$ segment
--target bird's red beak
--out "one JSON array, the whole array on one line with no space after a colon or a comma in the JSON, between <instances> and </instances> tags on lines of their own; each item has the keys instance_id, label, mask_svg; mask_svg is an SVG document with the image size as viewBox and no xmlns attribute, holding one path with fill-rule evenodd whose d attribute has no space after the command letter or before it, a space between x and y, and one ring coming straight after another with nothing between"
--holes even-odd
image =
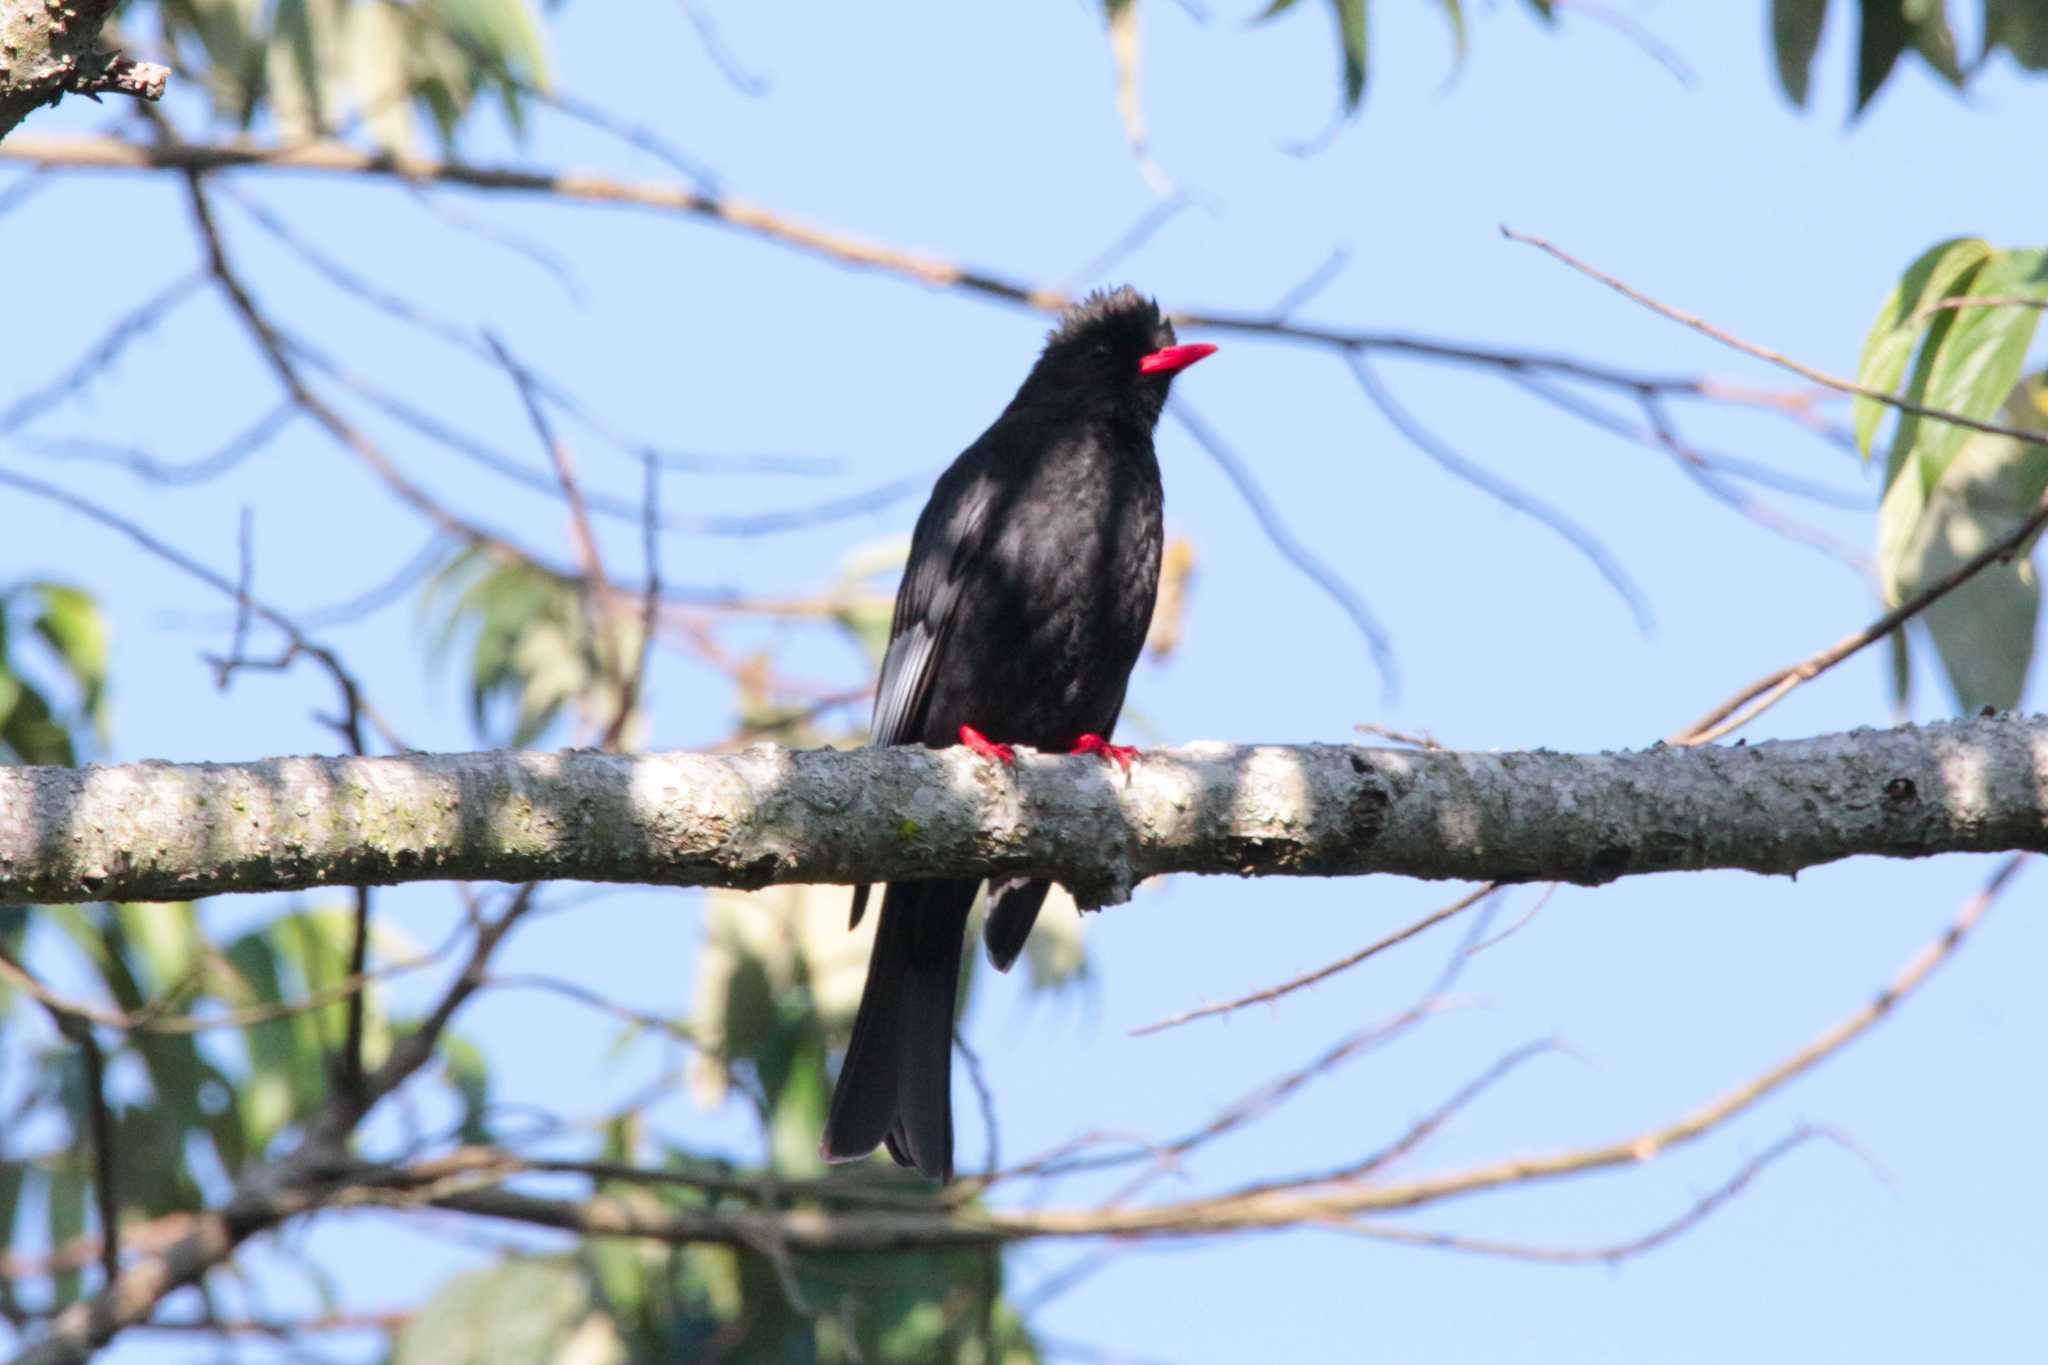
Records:
<instances>
[{"instance_id":1,"label":"bird's red beak","mask_svg":"<svg viewBox=\"0 0 2048 1365\"><path fill-rule=\"evenodd\" d=\"M1147 375L1172 375L1194 364L1217 350L1215 345L1203 343L1191 343L1167 347L1144 356L1139 363L1139 373Z\"/></svg>"}]
</instances>

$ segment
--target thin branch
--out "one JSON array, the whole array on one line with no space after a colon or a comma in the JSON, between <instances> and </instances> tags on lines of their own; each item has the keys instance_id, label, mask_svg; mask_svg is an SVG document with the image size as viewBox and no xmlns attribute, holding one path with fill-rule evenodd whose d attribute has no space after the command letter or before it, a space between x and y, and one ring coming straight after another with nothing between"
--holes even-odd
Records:
<instances>
[{"instance_id":1,"label":"thin branch","mask_svg":"<svg viewBox=\"0 0 2048 1365\"><path fill-rule=\"evenodd\" d=\"M770 84L766 78L747 69L724 41L715 23L698 0L679 0L707 56L730 84L742 94L757 98L767 93Z\"/></svg>"},{"instance_id":2,"label":"thin branch","mask_svg":"<svg viewBox=\"0 0 2048 1365\"><path fill-rule=\"evenodd\" d=\"M1595 0L1550 0L1555 9L1582 15L1591 21L1609 28L1639 49L1667 71L1682 87L1691 88L1696 82L1695 73L1678 52L1630 16Z\"/></svg>"},{"instance_id":3,"label":"thin branch","mask_svg":"<svg viewBox=\"0 0 2048 1365\"><path fill-rule=\"evenodd\" d=\"M349 176L387 177L413 184L451 184L481 191L538 194L566 200L685 214L843 265L878 271L934 287L949 288L1042 312L1059 312L1073 301L1066 291L1034 285L923 253L903 250L787 217L737 197L708 195L670 185L633 182L592 175L478 166L391 153L369 154L335 142L292 147L251 144L137 144L106 137L18 136L0 145L0 158L40 166L200 172L243 167ZM1753 406L1808 422L1812 395L1753 390L1698 376L1639 373L1547 353L1479 347L1411 335L1307 326L1260 313L1174 309L1168 315L1178 328L1231 331L1328 348L1381 351L1518 372L1537 372L1633 392L1649 390L1709 401Z\"/></svg>"},{"instance_id":4,"label":"thin branch","mask_svg":"<svg viewBox=\"0 0 2048 1365\"><path fill-rule=\"evenodd\" d=\"M1684 1212L1647 1232L1617 1243L1588 1248L1559 1248L1411 1229L1386 1223L1356 1220L1342 1224L1340 1230L1370 1238L1404 1245L1456 1251L1522 1261L1571 1266L1592 1264L1612 1266L1655 1250L1696 1227L1746 1189L1760 1174L1796 1149L1819 1138L1841 1143L1831 1130L1801 1126L1742 1165L1730 1178L1697 1200Z\"/></svg>"},{"instance_id":5,"label":"thin branch","mask_svg":"<svg viewBox=\"0 0 2048 1365\"><path fill-rule=\"evenodd\" d=\"M433 964L447 955L460 937L452 935L424 954L393 962L374 970L358 970L331 985L295 998L202 1015L175 1014L183 1000L177 991L146 1002L132 1012L87 1003L55 992L21 965L0 952L0 977L50 1010L124 1033L165 1036L187 1036L217 1030L245 1030L252 1026L315 1012L363 993L369 987Z\"/></svg>"},{"instance_id":6,"label":"thin branch","mask_svg":"<svg viewBox=\"0 0 2048 1365\"><path fill-rule=\"evenodd\" d=\"M259 309L250 293L229 263L199 170L186 172L189 204L212 274L292 401L360 460L399 498L442 530L458 536L471 545L519 563L533 563L532 558L507 539L455 515L406 477L380 447L310 389L295 368L280 334Z\"/></svg>"},{"instance_id":7,"label":"thin branch","mask_svg":"<svg viewBox=\"0 0 2048 1365\"><path fill-rule=\"evenodd\" d=\"M1799 687L1891 633L1995 562L2012 560L2044 525L2048 525L2048 494L2027 517L2002 536L1866 626L1796 664L1769 673L1719 704L1691 725L1667 738L1667 743L1690 746L1705 745L1744 726Z\"/></svg>"},{"instance_id":8,"label":"thin branch","mask_svg":"<svg viewBox=\"0 0 2048 1365\"><path fill-rule=\"evenodd\" d=\"M175 279L117 319L85 353L62 374L40 388L23 395L0 412L0 435L11 434L44 412L73 397L114 364L131 344L170 318L173 313L205 283L205 272L195 271ZM2 154L13 144L0 144Z\"/></svg>"},{"instance_id":9,"label":"thin branch","mask_svg":"<svg viewBox=\"0 0 2048 1365\"><path fill-rule=\"evenodd\" d=\"M1477 905L1503 889L1499 884L1488 883L1364 948L1312 971L1221 1004L1206 1005L1130 1031L1132 1037L1147 1036L1202 1019L1225 1015L1256 1004L1271 1003L1285 996L1317 984L1391 948Z\"/></svg>"},{"instance_id":10,"label":"thin branch","mask_svg":"<svg viewBox=\"0 0 2048 1365\"><path fill-rule=\"evenodd\" d=\"M1879 390L1823 371L1768 348L1743 339L1699 317L1659 301L1540 238L1526 235L1503 226L1500 231L1507 239L1532 246L1650 310L1736 350L1786 370L1837 392L1867 398L1917 416L1992 435L2004 436L2038 446L2048 445L2048 433L1979 420L1956 412L1930 407L1903 396Z\"/></svg>"},{"instance_id":11,"label":"thin branch","mask_svg":"<svg viewBox=\"0 0 2048 1365\"><path fill-rule=\"evenodd\" d=\"M396 1040L386 1061L365 1077L359 1090L337 1089L301 1131L299 1144L283 1157L246 1175L223 1206L192 1216L191 1228L172 1245L131 1265L96 1294L61 1311L41 1339L16 1355L13 1365L85 1365L95 1350L125 1329L146 1322L168 1295L197 1282L229 1259L246 1239L304 1213L347 1203L336 1181L351 1166L344 1147L349 1135L379 1100L393 1091L433 1057L447 1023L480 984L492 953L533 903L533 887L517 892L504 914L480 927L465 968L420 1025Z\"/></svg>"},{"instance_id":12,"label":"thin branch","mask_svg":"<svg viewBox=\"0 0 2048 1365\"><path fill-rule=\"evenodd\" d=\"M302 656L311 659L327 673L341 695L344 715L335 723L354 753L363 751L358 726L368 720L394 749L404 747L362 693L360 686L333 651L308 639L290 619L272 607L241 592L233 582L162 541L142 527L64 489L35 478L0 467L0 482L67 508L124 535L154 557L226 595L239 606L243 605L286 637L287 650L272 666L282 667ZM243 660L240 666L255 666Z\"/></svg>"},{"instance_id":13,"label":"thin branch","mask_svg":"<svg viewBox=\"0 0 2048 1365\"><path fill-rule=\"evenodd\" d=\"M1383 680L1383 690L1390 695L1398 686L1398 673L1387 632L1356 591L1293 536L1247 466L1214 429L1182 399L1174 399L1167 408L1221 468L1239 492L1275 549L1293 566L1332 599L1357 627Z\"/></svg>"},{"instance_id":14,"label":"thin branch","mask_svg":"<svg viewBox=\"0 0 2048 1365\"><path fill-rule=\"evenodd\" d=\"M873 1210L854 1218L808 1209L761 1211L684 1210L599 1196L581 1201L545 1199L488 1187L488 1174L469 1182L443 1180L423 1185L402 1171L390 1172L380 1191L365 1172L355 1197L410 1207L420 1204L595 1236L751 1246L770 1236L794 1251L894 1250L916 1247L981 1246L1029 1238L1118 1237L1172 1238L1302 1226L1378 1228L1359 1216L1408 1210L1471 1194L1639 1165L1715 1130L1849 1045L1920 987L1954 952L2016 872L2021 860L2009 858L1937 939L1923 948L1875 998L1779 1063L1670 1124L1602 1145L1505 1160L1391 1184L1329 1178L1260 1184L1215 1196L1137 1207L1003 1212L970 1205L922 1212ZM1791 1148L1779 1145L1667 1227L1618 1248L1653 1245L1719 1208L1765 1165ZM1498 1077L1505 1060L1474 1085Z\"/></svg>"},{"instance_id":15,"label":"thin branch","mask_svg":"<svg viewBox=\"0 0 2048 1365\"><path fill-rule=\"evenodd\" d=\"M267 446L299 413L298 407L282 401L209 454L185 462L163 461L140 449L87 438L16 438L40 455L54 459L114 464L149 482L170 485L188 485L204 482L227 472Z\"/></svg>"},{"instance_id":16,"label":"thin branch","mask_svg":"<svg viewBox=\"0 0 2048 1365\"><path fill-rule=\"evenodd\" d=\"M1538 521L1579 550L1630 610L1639 629L1646 632L1652 628L1652 615L1644 593L1601 542L1566 513L1518 487L1450 447L1397 402L1360 352L1346 352L1346 359L1361 389L1397 432L1434 463L1510 508Z\"/></svg>"},{"instance_id":17,"label":"thin branch","mask_svg":"<svg viewBox=\"0 0 2048 1365\"><path fill-rule=\"evenodd\" d=\"M601 737L600 748L616 751L623 747L626 734L644 693L655 631L658 623L662 591L658 527L660 519L660 463L650 455L646 456L643 495L642 553L647 579L642 598L636 658L624 680L614 718Z\"/></svg>"}]
</instances>

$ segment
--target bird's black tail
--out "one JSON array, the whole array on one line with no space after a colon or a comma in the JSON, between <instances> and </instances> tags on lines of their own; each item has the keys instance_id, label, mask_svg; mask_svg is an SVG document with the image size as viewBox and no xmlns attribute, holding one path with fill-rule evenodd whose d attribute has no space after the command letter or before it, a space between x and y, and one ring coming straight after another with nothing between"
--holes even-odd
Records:
<instances>
[{"instance_id":1,"label":"bird's black tail","mask_svg":"<svg viewBox=\"0 0 2048 1365\"><path fill-rule=\"evenodd\" d=\"M894 1159L933 1179L950 1180L954 1171L950 1094L952 1041L965 926L978 881L934 881L889 884L884 895L864 990L820 1145L827 1161L857 1160L885 1142Z\"/></svg>"},{"instance_id":2,"label":"bird's black tail","mask_svg":"<svg viewBox=\"0 0 2048 1365\"><path fill-rule=\"evenodd\" d=\"M991 963L1000 971L1008 972L1023 949L1052 884L1046 881L1014 878L991 884L985 916L984 936Z\"/></svg>"}]
</instances>

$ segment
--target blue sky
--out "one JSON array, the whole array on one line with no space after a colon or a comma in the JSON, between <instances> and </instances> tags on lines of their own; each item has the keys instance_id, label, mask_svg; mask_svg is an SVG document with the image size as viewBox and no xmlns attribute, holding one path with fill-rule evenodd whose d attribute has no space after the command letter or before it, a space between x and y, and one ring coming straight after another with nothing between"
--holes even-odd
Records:
<instances>
[{"instance_id":1,"label":"blue sky","mask_svg":"<svg viewBox=\"0 0 2048 1365\"><path fill-rule=\"evenodd\" d=\"M1776 93L1761 3L1723 6L1625 6L1693 68L1687 86L1613 31L1572 13L1551 33L1510 4L1473 14L1471 55L1453 83L1442 21L1424 6L1376 6L1372 85L1363 115L1314 156L1282 149L1325 125L1336 90L1326 17L1311 6L1258 30L1159 3L1144 9L1146 111L1161 166L1202 199L1112 271L1178 307L1266 308L1339 246L1351 261L1302 318L1775 386L1782 377L1637 308L1498 233L1534 232L1749 338L1844 373L1889 282L1924 245L1963 232L2029 245L2043 205L2027 171L2043 98L2001 59L1960 99L1908 64L1859 123L1846 125L1854 37L1838 4L1804 114ZM1957 960L1872 1036L1705 1142L1641 1169L1460 1203L1412 1224L1572 1248L1622 1240L1670 1217L1801 1122L1840 1128L1868 1159L1809 1146L1685 1238L1613 1270L1533 1267L1309 1232L1119 1255L1037 1318L1046 1333L1142 1358L1528 1362L2007 1358L2039 1328L2029 1305L2048 1266L2048 1212L2032 1150L2048 1118L2038 892L2023 878ZM1465 747L1582 750L1646 745L1744 683L1865 623L1874 597L1855 575L1712 504L1662 458L1546 409L1490 372L1386 357L1380 375L1441 438L1585 523L1643 588L1655 621L1645 633L1575 549L1407 448L1325 352L1192 332L1225 346L1178 388L1252 466L1293 531L1365 595L1395 640L1402 688L1390 702L1346 618L1282 562L1214 464L1170 422L1161 430L1170 523L1200 550L1184 648L1133 681L1144 742L1344 740L1372 721ZM1008 399L1046 325L1039 315L812 260L688 219L448 193L435 200L547 245L576 286L434 215L400 187L248 175L235 183L333 252L459 322L486 325L620 426L686 449L817 453L845 460L831 479L669 478L673 512L769 509L937 470ZM1830 866L1785 882L1725 873L1560 891L1528 926L1470 963L1456 1012L1311 1086L1270 1120L1201 1153L1189 1189L1332 1163L1381 1142L1513 1046L1554 1035L1573 1050L1524 1067L1407 1164L1411 1173L1619 1136L1664 1122L1762 1069L1868 998L1983 880L1984 859ZM789 215L1043 283L1066 283L1151 204L1113 113L1108 55L1092 7L823 7L796 20L729 5L725 38L773 87L748 99L717 76L677 6L566 6L551 31L561 84L647 125L717 169L726 187ZM1257 1083L1412 999L1456 945L1431 937L1274 1008L1138 1040L1128 1029L1336 958L1452 897L1458 889L1388 880L1285 883L1179 878L1091 921L1088 995L1032 1000L1010 979L980 981L967 1028L995 1083L1004 1154L1013 1158L1091 1128L1177 1135ZM0 579L60 574L103 592L117 628L114 758L231 759L331 748L315 675L247 676L221 694L196 656L223 644L218 602L102 532L7 496ZM230 570L242 507L253 508L257 590L298 611L349 598L418 549L428 529L303 423L226 480L161 490L0 442L0 461L67 481ZM0 243L34 244L46 265L16 285L0 403L54 373L110 319L197 259L174 181L78 175L0 221ZM271 405L272 382L220 303L202 295L132 350L112 376L35 430L141 441L166 459L196 456ZM230 238L265 305L347 362L543 467L504 379L336 295L231 211ZM701 911L694 894L621 891L531 926L507 965L557 971L650 1010L686 1009ZM552 999L506 992L469 1016L510 1096L588 1114L653 1074L645 1059L606 1067L609 1024ZM669 581L792 594L820 586L851 552L908 529L916 498L795 536L664 541ZM330 632L412 744L474 747L455 679L426 668L411 599ZM1680 414L1699 443L1847 491L1860 507L1784 506L1861 548L1874 540L1875 480L1842 452L1772 419L1689 406ZM359 1307L401 1304L477 1249L364 1216L305 1233ZM560 509L370 419L415 475L476 517L568 559ZM1881 659L1873 653L1802 689L1747 732L1752 741L1889 722ZM480 122L469 154L671 181L670 167L543 113L525 147ZM654 675L650 743L685 748L731 729L728 684L667 655ZM793 673L853 686L864 664L833 635L755 630ZM446 891L411 887L381 899L386 922L424 942L450 921ZM742 1143L747 1125L676 1101L659 1112L679 1141ZM638 469L592 442L578 449L590 485L634 496ZM1019 1291L1081 1253L1035 1246L1010 1258ZM74 100L27 130L96 129L114 112ZM637 531L607 527L608 561L638 571ZM1947 713L1939 678L1920 669L1915 718ZM185 1352L137 1337L108 1360L171 1361ZM978 1163L984 1139L962 1092L963 1164Z\"/></svg>"}]
</instances>

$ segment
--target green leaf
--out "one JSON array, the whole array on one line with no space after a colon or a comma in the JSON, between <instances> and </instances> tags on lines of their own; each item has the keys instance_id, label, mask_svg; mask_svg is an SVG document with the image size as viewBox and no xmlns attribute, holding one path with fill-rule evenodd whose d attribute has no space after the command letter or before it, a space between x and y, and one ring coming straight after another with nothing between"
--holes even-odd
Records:
<instances>
[{"instance_id":1,"label":"green leaf","mask_svg":"<svg viewBox=\"0 0 2048 1365\"><path fill-rule=\"evenodd\" d=\"M1468 50L1468 37L1461 0L1439 0L1451 29L1454 48L1454 73L1463 66Z\"/></svg>"},{"instance_id":2,"label":"green leaf","mask_svg":"<svg viewBox=\"0 0 2048 1365\"><path fill-rule=\"evenodd\" d=\"M1862 0L1855 112L1860 114L1889 76L1898 59L1915 35L1905 11L1905 0Z\"/></svg>"},{"instance_id":3,"label":"green leaf","mask_svg":"<svg viewBox=\"0 0 2048 1365\"><path fill-rule=\"evenodd\" d=\"M1935 491L1907 523L1917 481L1901 478L1899 494L1887 496L1885 512L1891 518L1880 562L1887 601L1895 605L1981 552L2029 515L2048 486L2048 449L2007 437L1978 433L1966 441ZM1968 714L1987 706L2005 709L2018 705L2035 651L2041 592L2035 567L2028 558L1988 565L1924 611L1919 618L1933 642L1961 711ZM2002 410L2009 423L2027 423L2030 408L2038 419L2039 379L2018 384Z\"/></svg>"},{"instance_id":4,"label":"green leaf","mask_svg":"<svg viewBox=\"0 0 2048 1365\"><path fill-rule=\"evenodd\" d=\"M85 1228L90 1184L85 1174L69 1169L48 1171L41 1182L44 1187L48 1244L53 1249L62 1247L83 1234ZM53 1277L54 1308L61 1309L76 1301L81 1287L81 1271L75 1268L58 1272Z\"/></svg>"},{"instance_id":5,"label":"green leaf","mask_svg":"<svg viewBox=\"0 0 2048 1365\"><path fill-rule=\"evenodd\" d=\"M247 1151L259 1156L295 1114L295 1071L299 1058L294 1025L290 1019L276 1018L253 1024L242 1032L249 1060L249 1074L238 1090L237 1114ZM234 1006L271 1005L284 999L277 960L267 936L259 931L243 935L226 949L224 955L241 984L219 992Z\"/></svg>"},{"instance_id":6,"label":"green leaf","mask_svg":"<svg viewBox=\"0 0 2048 1365\"><path fill-rule=\"evenodd\" d=\"M1529 0L1529 6L1543 22L1548 23L1554 22L1555 17L1553 0Z\"/></svg>"},{"instance_id":7,"label":"green leaf","mask_svg":"<svg viewBox=\"0 0 2048 1365\"><path fill-rule=\"evenodd\" d=\"M553 1365L564 1357L564 1347L591 1315L594 1305L589 1280L572 1258L559 1256L509 1259L497 1265L448 1280L405 1324L393 1339L388 1365Z\"/></svg>"},{"instance_id":8,"label":"green leaf","mask_svg":"<svg viewBox=\"0 0 2048 1365\"><path fill-rule=\"evenodd\" d=\"M1868 334L1858 366L1857 381L1863 386L1895 394L1919 341L1933 321L1942 320L1943 314L1927 314L1928 305L1969 288L1972 274L1993 252L1987 241L1975 237L1950 239L1925 250L1908 268L1886 298ZM1852 421L1858 447L1868 458L1877 428L1890 407L1873 399L1858 397L1853 404Z\"/></svg>"},{"instance_id":9,"label":"green leaf","mask_svg":"<svg viewBox=\"0 0 2048 1365\"><path fill-rule=\"evenodd\" d=\"M819 1151L819 1139L830 1103L823 1038L815 1027L804 1029L792 1053L781 1085L775 1095L770 1127L772 1160L777 1174L786 1177L819 1176L826 1168Z\"/></svg>"},{"instance_id":10,"label":"green leaf","mask_svg":"<svg viewBox=\"0 0 2048 1365\"><path fill-rule=\"evenodd\" d=\"M29 1168L17 1162L0 1161L0 1246L16 1247L22 1244L15 1225Z\"/></svg>"},{"instance_id":11,"label":"green leaf","mask_svg":"<svg viewBox=\"0 0 2048 1365\"><path fill-rule=\"evenodd\" d=\"M0 689L0 700L10 703L0 715L0 746L22 763L32 765L73 766L77 759L69 734L57 720L43 694L11 675L7 680L13 686Z\"/></svg>"},{"instance_id":12,"label":"green leaf","mask_svg":"<svg viewBox=\"0 0 2048 1365\"><path fill-rule=\"evenodd\" d=\"M1362 100L1367 68L1367 21L1365 0L1328 0L1336 23L1341 57L1341 75L1344 108L1348 113L1356 110ZM1294 6L1295 0L1273 0L1254 18L1254 23L1267 22Z\"/></svg>"},{"instance_id":13,"label":"green leaf","mask_svg":"<svg viewBox=\"0 0 2048 1365\"><path fill-rule=\"evenodd\" d=\"M462 1142L481 1145L494 1140L484 1120L490 1092L488 1067L482 1051L469 1039L453 1033L444 1033L439 1044L446 1078L462 1102L463 1112L459 1133Z\"/></svg>"},{"instance_id":14,"label":"green leaf","mask_svg":"<svg viewBox=\"0 0 2048 1365\"><path fill-rule=\"evenodd\" d=\"M2001 45L2007 48L2022 67L2031 70L2048 69L2048 6L2037 0L1985 0L1984 56L1988 56L1993 48Z\"/></svg>"},{"instance_id":15,"label":"green leaf","mask_svg":"<svg viewBox=\"0 0 2048 1365\"><path fill-rule=\"evenodd\" d=\"M1804 106L1808 93L1811 66L1823 29L1829 0L1773 0L1771 19L1773 44L1778 74L1784 92L1795 105Z\"/></svg>"},{"instance_id":16,"label":"green leaf","mask_svg":"<svg viewBox=\"0 0 2048 1365\"><path fill-rule=\"evenodd\" d=\"M1367 73L1367 24L1365 0L1331 0L1338 27L1342 56L1344 103L1347 110L1355 110L1361 102Z\"/></svg>"},{"instance_id":17,"label":"green leaf","mask_svg":"<svg viewBox=\"0 0 2048 1365\"><path fill-rule=\"evenodd\" d=\"M1960 88L1964 82L1956 41L1947 16L1945 0L1907 0L1905 7L1906 16L1912 27L1911 45L1950 85Z\"/></svg>"},{"instance_id":18,"label":"green leaf","mask_svg":"<svg viewBox=\"0 0 2048 1365\"><path fill-rule=\"evenodd\" d=\"M1925 406L1979 420L1989 420L2017 383L2042 310L2028 306L1995 305L1952 310L1953 324L1944 327L1939 320L1929 329L1922 369L1909 389L1909 396ZM1923 487L1930 495L1970 432L1968 428L1907 413L1901 417L1892 460L1893 478L1906 462L1916 463ZM1972 277L1967 293L1957 297L2048 299L2048 248L1995 252Z\"/></svg>"},{"instance_id":19,"label":"green leaf","mask_svg":"<svg viewBox=\"0 0 2048 1365\"><path fill-rule=\"evenodd\" d=\"M104 702L109 654L109 629L92 595L71 585L45 581L29 585L42 608L31 625L38 636L44 640L80 692L80 712L104 739L106 726Z\"/></svg>"}]
</instances>

